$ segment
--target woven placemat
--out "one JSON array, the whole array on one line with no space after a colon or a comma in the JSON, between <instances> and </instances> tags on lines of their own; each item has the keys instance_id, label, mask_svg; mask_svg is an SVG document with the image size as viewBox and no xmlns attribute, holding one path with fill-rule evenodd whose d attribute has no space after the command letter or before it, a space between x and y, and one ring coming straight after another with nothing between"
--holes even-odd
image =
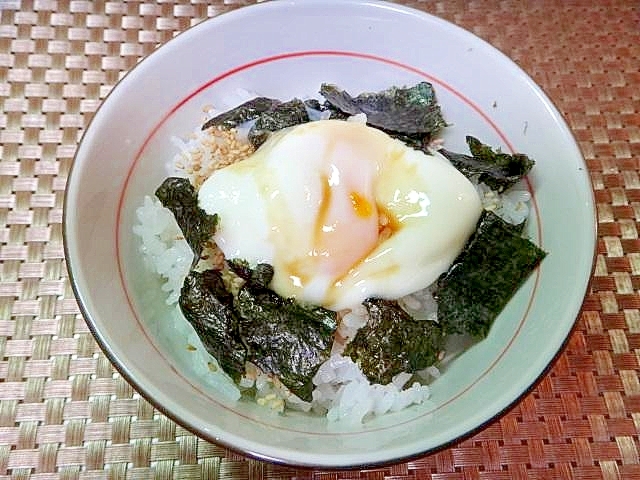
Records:
<instances>
[{"instance_id":1,"label":"woven placemat","mask_svg":"<svg viewBox=\"0 0 640 480\"><path fill-rule=\"evenodd\" d=\"M79 138L101 100L131 66L175 34L204 19L253 2L247 1L130 1L0 0L0 411L0 478L30 479L77 479L192 478L229 479L295 478L392 480L427 477L440 480L553 478L598 479L640 478L639 442L640 420L640 295L640 241L637 234L640 215L640 10L637 0L621 1L413 1L403 2L457 23L492 43L521 65L547 92L570 123L587 161L597 201L599 234L596 270L577 325L564 352L538 386L508 413L473 436L433 455L393 466L365 471L331 472L297 470L248 459L201 440L157 412L119 376L96 345L81 316L67 280L61 234L62 208L65 182Z\"/></svg>"}]
</instances>

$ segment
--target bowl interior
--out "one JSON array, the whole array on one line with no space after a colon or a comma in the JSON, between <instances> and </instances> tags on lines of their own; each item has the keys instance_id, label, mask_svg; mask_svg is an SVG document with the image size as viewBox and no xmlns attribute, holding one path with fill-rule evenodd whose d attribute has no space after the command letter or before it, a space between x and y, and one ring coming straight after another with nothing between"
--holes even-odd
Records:
<instances>
[{"instance_id":1,"label":"bowl interior","mask_svg":"<svg viewBox=\"0 0 640 480\"><path fill-rule=\"evenodd\" d=\"M302 465L339 467L395 461L441 446L479 427L509 406L535 382L561 348L579 311L592 266L595 241L594 205L589 180L579 149L559 113L532 80L505 56L473 35L439 19L393 4L351 1L278 1L244 8L200 24L167 43L135 67L111 92L83 137L69 178L65 209L65 235L67 259L74 289L90 327L114 364L137 389L165 413L203 437L265 459ZM433 385L431 401L351 428L328 424L321 418L293 412L276 416L248 401L232 402L209 384L206 374L194 367L184 330L175 328L176 310L165 305L159 281L147 271L139 252L139 239L131 233L136 209L172 171L173 157L178 151L171 137L187 135L201 124L204 105L226 108L239 102L238 88L280 99L316 97L321 82L333 82L353 93L415 83L424 80L433 83L446 119L452 124L443 135L448 150L465 151L465 135L471 134L506 151L525 152L538 162L528 181L535 198L527 234L550 253L496 321L488 337L455 360Z\"/></svg>"}]
</instances>

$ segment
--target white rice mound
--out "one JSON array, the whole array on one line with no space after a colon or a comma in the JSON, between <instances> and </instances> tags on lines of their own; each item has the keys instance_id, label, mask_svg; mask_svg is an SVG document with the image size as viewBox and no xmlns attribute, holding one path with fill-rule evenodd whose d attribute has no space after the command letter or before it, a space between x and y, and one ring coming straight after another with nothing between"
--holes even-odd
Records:
<instances>
[{"instance_id":1,"label":"white rice mound","mask_svg":"<svg viewBox=\"0 0 640 480\"><path fill-rule=\"evenodd\" d=\"M428 385L415 382L408 388L403 388L412 375L407 373L397 374L389 385L371 384L356 364L350 358L339 355L332 355L329 360L322 364L313 378L315 387L312 394L314 408L325 413L329 421L356 424L362 423L365 417L381 415L386 413L399 411L411 405L422 403L430 397L430 390Z\"/></svg>"},{"instance_id":2,"label":"white rice mound","mask_svg":"<svg viewBox=\"0 0 640 480\"><path fill-rule=\"evenodd\" d=\"M371 417L401 410L411 405L424 403L430 396L430 390L426 382L441 376L435 365L417 373L425 382L414 382L407 388L407 382L414 376L407 373L398 374L389 385L371 384L357 365L348 357L342 355L345 345L368 320L365 308L342 315L330 357L319 369L313 378L312 402L305 402L294 395L276 378L261 371L248 362L245 374L237 386L220 368L214 358L210 356L177 306L180 290L193 262L193 253L181 233L172 213L155 198L147 196L136 212L137 222L132 231L141 238L140 250L150 271L164 279L163 287L168 305L176 305L177 315L191 332L186 347L193 351L196 363L201 366L202 373L215 375L219 386L230 398L239 399L241 391L254 390L256 402L271 412L280 413L287 408L326 415L329 422L338 422L343 425L359 424ZM172 139L181 152L173 159L179 170L196 185L201 184L203 175L230 163L225 156L229 151L224 142L228 140L227 131L209 129L204 132L197 130L185 139ZM494 212L508 222L518 225L528 217L531 195L525 186L517 186L500 195L484 184L475 184L484 208ZM437 321L437 308L431 286L399 299L399 304L415 318L426 321ZM243 132L236 133L232 154L241 157L250 154L251 150L242 145ZM355 116L351 121L366 122L361 116ZM197 169L190 168L195 164Z\"/></svg>"},{"instance_id":3,"label":"white rice mound","mask_svg":"<svg viewBox=\"0 0 640 480\"><path fill-rule=\"evenodd\" d=\"M141 238L140 250L149 269L160 276L165 282L162 286L162 290L168 294L165 302L169 305L175 304L178 300L181 288L185 278L189 272L194 258L193 252L184 238L171 212L162 206L161 202L156 197L145 196L143 203L136 211L136 215L138 222L133 228L133 232Z\"/></svg>"}]
</instances>

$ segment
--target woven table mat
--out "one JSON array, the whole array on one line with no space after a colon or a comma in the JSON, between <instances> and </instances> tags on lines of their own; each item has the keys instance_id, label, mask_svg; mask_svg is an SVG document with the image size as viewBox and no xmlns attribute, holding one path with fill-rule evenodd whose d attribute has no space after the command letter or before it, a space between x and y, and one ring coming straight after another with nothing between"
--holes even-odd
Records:
<instances>
[{"instance_id":1,"label":"woven table mat","mask_svg":"<svg viewBox=\"0 0 640 480\"><path fill-rule=\"evenodd\" d=\"M165 478L257 479L267 478L376 479L434 478L442 480L552 478L599 479L640 478L639 442L640 420L640 242L638 238L640 203L640 5L637 0L610 2L580 1L403 1L467 28L506 53L537 81L554 101L572 128L588 163L597 202L599 231L596 269L575 330L552 369L531 392L502 417L473 436L435 454L393 466L363 471L329 472L297 470L248 459L200 439L157 412L120 377L93 340L74 300L65 269L61 227L65 182L79 138L103 98L129 68L175 34L205 19L253 2L245 1L108 1L0 0L0 421L0 478L32 479Z\"/></svg>"}]
</instances>

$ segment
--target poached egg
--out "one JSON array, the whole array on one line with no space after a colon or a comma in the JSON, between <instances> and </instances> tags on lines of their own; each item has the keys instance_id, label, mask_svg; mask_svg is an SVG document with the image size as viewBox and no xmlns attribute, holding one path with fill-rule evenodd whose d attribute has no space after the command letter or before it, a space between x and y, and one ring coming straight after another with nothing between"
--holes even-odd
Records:
<instances>
[{"instance_id":1,"label":"poached egg","mask_svg":"<svg viewBox=\"0 0 640 480\"><path fill-rule=\"evenodd\" d=\"M354 308L370 297L396 299L430 285L450 266L474 231L482 210L481 200L473 184L436 151L429 154L411 148L381 131L359 122L335 120L319 120L276 132L249 158L216 171L204 182L199 191L199 204L207 213L220 215L214 240L227 258L244 259L251 264L268 263L275 267L271 288L280 295L335 310Z\"/></svg>"}]
</instances>

